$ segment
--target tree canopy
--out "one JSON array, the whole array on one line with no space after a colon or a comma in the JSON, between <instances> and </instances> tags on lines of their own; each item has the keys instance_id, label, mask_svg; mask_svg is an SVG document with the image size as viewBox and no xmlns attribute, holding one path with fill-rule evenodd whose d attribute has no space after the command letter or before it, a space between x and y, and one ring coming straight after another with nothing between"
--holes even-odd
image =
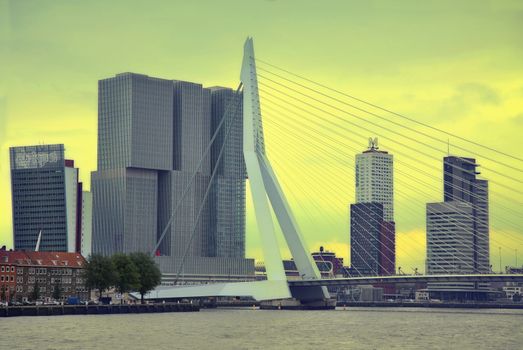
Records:
<instances>
[{"instance_id":1,"label":"tree canopy","mask_svg":"<svg viewBox=\"0 0 523 350\"><path fill-rule=\"evenodd\" d=\"M161 283L161 273L158 267L152 258L148 255L144 253L132 253L130 256L135 265L138 269L139 275L139 286L137 290L141 295L141 302L144 303L144 295L153 289Z\"/></svg>"},{"instance_id":2,"label":"tree canopy","mask_svg":"<svg viewBox=\"0 0 523 350\"><path fill-rule=\"evenodd\" d=\"M98 254L94 254L89 257L84 273L85 285L89 288L94 288L99 290L99 297L101 297L103 292L104 291L115 285L118 278L118 273L112 259Z\"/></svg>"},{"instance_id":3,"label":"tree canopy","mask_svg":"<svg viewBox=\"0 0 523 350\"><path fill-rule=\"evenodd\" d=\"M122 253L117 253L111 258L115 267L118 277L115 282L115 287L118 292L123 294L133 290L137 290L140 286L140 276L139 271L133 260L130 256Z\"/></svg>"}]
</instances>

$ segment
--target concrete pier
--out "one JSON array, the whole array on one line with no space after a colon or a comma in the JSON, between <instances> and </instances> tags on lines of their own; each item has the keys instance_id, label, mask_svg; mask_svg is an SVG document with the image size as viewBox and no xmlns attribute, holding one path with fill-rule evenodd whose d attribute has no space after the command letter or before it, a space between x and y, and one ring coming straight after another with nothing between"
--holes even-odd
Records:
<instances>
[{"instance_id":1,"label":"concrete pier","mask_svg":"<svg viewBox=\"0 0 523 350\"><path fill-rule=\"evenodd\" d=\"M183 303L167 303L163 304L132 304L94 305L50 305L28 306L13 306L0 308L0 317L29 316L45 316L68 315L87 315L110 314L154 313L175 312L195 312L200 310L199 306L195 304Z\"/></svg>"}]
</instances>

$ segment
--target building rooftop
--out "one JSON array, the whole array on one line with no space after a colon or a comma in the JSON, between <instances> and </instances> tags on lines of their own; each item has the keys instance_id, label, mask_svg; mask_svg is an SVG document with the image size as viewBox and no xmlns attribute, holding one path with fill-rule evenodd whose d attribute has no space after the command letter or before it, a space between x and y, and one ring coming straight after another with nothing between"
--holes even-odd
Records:
<instances>
[{"instance_id":1,"label":"building rooftop","mask_svg":"<svg viewBox=\"0 0 523 350\"><path fill-rule=\"evenodd\" d=\"M12 251L2 250L0 253L0 263L4 263L29 266L48 267L63 267L80 268L85 266L86 262L85 258L80 253L56 252L46 252L24 251Z\"/></svg>"}]
</instances>

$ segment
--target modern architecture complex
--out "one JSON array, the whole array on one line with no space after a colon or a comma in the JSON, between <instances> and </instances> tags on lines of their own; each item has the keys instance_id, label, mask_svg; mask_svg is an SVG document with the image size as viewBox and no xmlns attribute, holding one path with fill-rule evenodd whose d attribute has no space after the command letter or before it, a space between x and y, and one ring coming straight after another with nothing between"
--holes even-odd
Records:
<instances>
[{"instance_id":1,"label":"modern architecture complex","mask_svg":"<svg viewBox=\"0 0 523 350\"><path fill-rule=\"evenodd\" d=\"M40 237L39 251L68 252L80 252L82 219L82 184L79 180L79 169L74 167L74 161L64 159L64 144L10 147L11 178L14 246L15 250L34 250Z\"/></svg>"},{"instance_id":2,"label":"modern architecture complex","mask_svg":"<svg viewBox=\"0 0 523 350\"><path fill-rule=\"evenodd\" d=\"M484 273L490 272L489 254L488 181L475 178L478 174L475 159L450 156L444 158L444 202L427 204L427 264L426 269L428 274L449 274ZM481 293L485 294L487 285L480 285L476 283L447 283L441 284L429 283L428 288L429 292L436 293L443 298L462 298L464 293L468 293L467 298L480 298Z\"/></svg>"},{"instance_id":3,"label":"modern architecture complex","mask_svg":"<svg viewBox=\"0 0 523 350\"><path fill-rule=\"evenodd\" d=\"M350 221L351 267L360 274L371 275L390 275L395 273L395 227L393 205L393 156L385 151L379 150L377 139L369 139L369 149L356 156L356 204L350 205Z\"/></svg>"},{"instance_id":4,"label":"modern architecture complex","mask_svg":"<svg viewBox=\"0 0 523 350\"><path fill-rule=\"evenodd\" d=\"M93 252L109 255L116 252L155 251L156 258L166 278L180 272L184 275L241 275L254 274L254 262L245 258L245 176L242 152L242 138L241 117L241 96L232 90L224 88L204 88L201 84L156 78L134 73L125 73L99 81L98 168L92 175L93 205ZM226 118L209 152L206 151L222 118Z\"/></svg>"}]
</instances>

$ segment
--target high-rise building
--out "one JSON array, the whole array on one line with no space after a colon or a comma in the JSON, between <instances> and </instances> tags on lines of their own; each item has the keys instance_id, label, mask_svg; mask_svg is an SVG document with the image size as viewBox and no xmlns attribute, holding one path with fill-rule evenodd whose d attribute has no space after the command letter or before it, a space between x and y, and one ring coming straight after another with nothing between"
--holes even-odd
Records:
<instances>
[{"instance_id":1,"label":"high-rise building","mask_svg":"<svg viewBox=\"0 0 523 350\"><path fill-rule=\"evenodd\" d=\"M490 272L489 252L488 195L488 181L475 178L478 174L475 159L449 156L444 158L444 202L427 204L427 261L426 266L428 274L449 274L486 273ZM428 283L428 292L437 293L438 297L446 299L453 298L484 298L489 284L467 283Z\"/></svg>"},{"instance_id":2,"label":"high-rise building","mask_svg":"<svg viewBox=\"0 0 523 350\"><path fill-rule=\"evenodd\" d=\"M212 107L212 133L214 134L224 117L223 125L212 147L211 167L216 173L213 183L212 210L216 214L211 216L211 226L214 230L214 254L218 257L245 257L245 191L246 171L243 156L243 138L242 95L229 88L213 87L211 91Z\"/></svg>"},{"instance_id":3,"label":"high-rise building","mask_svg":"<svg viewBox=\"0 0 523 350\"><path fill-rule=\"evenodd\" d=\"M478 165L475 159L452 156L444 157L444 201L463 201L471 203L473 220L473 234L474 268L476 273L484 273L489 272L490 268L489 253L489 216L488 193L488 181L475 178L480 174L477 170Z\"/></svg>"},{"instance_id":4,"label":"high-rise building","mask_svg":"<svg viewBox=\"0 0 523 350\"><path fill-rule=\"evenodd\" d=\"M377 139L370 139L368 150L356 155L356 182L355 186L356 190L356 203L369 203L374 202L383 204L384 212L384 221L394 221L393 198L393 155L383 150L379 150Z\"/></svg>"},{"instance_id":5,"label":"high-rise building","mask_svg":"<svg viewBox=\"0 0 523 350\"><path fill-rule=\"evenodd\" d=\"M359 275L380 275L381 269L381 245L380 241L383 222L383 204L374 202L372 203L358 203L350 205L350 227L351 267L355 269Z\"/></svg>"},{"instance_id":6,"label":"high-rise building","mask_svg":"<svg viewBox=\"0 0 523 350\"><path fill-rule=\"evenodd\" d=\"M64 159L64 144L15 147L10 148L11 178L14 246L15 250L34 250L41 231L40 251L73 252L79 252L79 244L81 212L82 184L78 182L79 170L73 166L75 161Z\"/></svg>"},{"instance_id":7,"label":"high-rise building","mask_svg":"<svg viewBox=\"0 0 523 350\"><path fill-rule=\"evenodd\" d=\"M253 261L245 258L244 198L245 184L242 145L236 141L242 139L241 127L233 127L224 148L223 157L211 183L223 137L217 137L211 151L203 157L217 125L225 114L226 125L233 120L228 103L237 104L239 97L230 89L209 89L195 83L155 78L140 74L124 73L99 81L99 117L98 170L92 174L93 208L93 252L107 254L118 252L153 251L165 230L165 234L156 252L156 258L165 276L177 272L185 256L183 268L184 277L190 274L212 274L237 275L254 273ZM233 111L241 114L241 106ZM168 224L174 213L172 224Z\"/></svg>"},{"instance_id":8,"label":"high-rise building","mask_svg":"<svg viewBox=\"0 0 523 350\"><path fill-rule=\"evenodd\" d=\"M441 203L427 203L427 217L426 221L427 229L427 274L470 273L474 273L473 234L473 211L470 203L462 201L450 201Z\"/></svg>"},{"instance_id":9,"label":"high-rise building","mask_svg":"<svg viewBox=\"0 0 523 350\"><path fill-rule=\"evenodd\" d=\"M395 273L395 226L393 210L393 156L385 151L379 150L377 139L369 139L369 146L367 150L356 156L356 204L351 205L351 265L359 270L366 271L365 274L390 275Z\"/></svg>"},{"instance_id":10,"label":"high-rise building","mask_svg":"<svg viewBox=\"0 0 523 350\"><path fill-rule=\"evenodd\" d=\"M82 191L82 200L81 204L82 208L81 213L81 230L80 247L80 251L82 256L87 257L92 254L92 193L87 191Z\"/></svg>"}]
</instances>

